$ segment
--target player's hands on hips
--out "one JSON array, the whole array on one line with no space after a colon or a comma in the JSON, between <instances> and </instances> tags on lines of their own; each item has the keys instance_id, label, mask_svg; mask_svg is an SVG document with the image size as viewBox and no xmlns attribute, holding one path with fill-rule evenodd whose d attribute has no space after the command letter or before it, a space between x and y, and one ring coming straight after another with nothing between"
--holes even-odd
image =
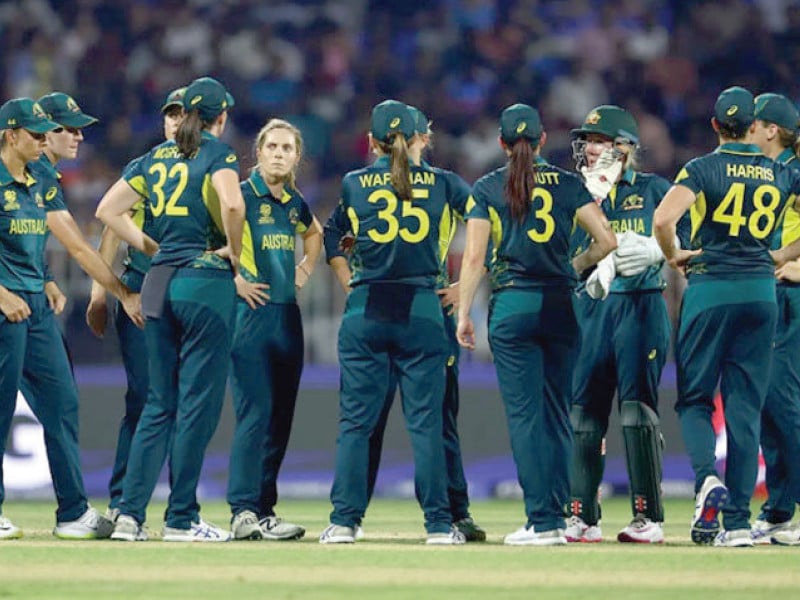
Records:
<instances>
[{"instance_id":1,"label":"player's hands on hips","mask_svg":"<svg viewBox=\"0 0 800 600\"><path fill-rule=\"evenodd\" d=\"M16 323L20 322L28 318L31 314L31 310L28 304L19 296L8 290L5 290L0 293L0 309L9 322Z\"/></svg>"},{"instance_id":2,"label":"player's hands on hips","mask_svg":"<svg viewBox=\"0 0 800 600\"><path fill-rule=\"evenodd\" d=\"M776 269L775 274L778 279L781 279L794 282L800 282L800 262L796 260L785 263Z\"/></svg>"},{"instance_id":3,"label":"player's hands on hips","mask_svg":"<svg viewBox=\"0 0 800 600\"><path fill-rule=\"evenodd\" d=\"M470 350L475 350L475 338L474 325L472 320L468 315L467 317L459 318L457 328L456 335L459 345Z\"/></svg>"},{"instance_id":4,"label":"player's hands on hips","mask_svg":"<svg viewBox=\"0 0 800 600\"><path fill-rule=\"evenodd\" d=\"M678 249L674 256L667 260L668 265L685 276L686 274L686 268L690 259L702 253L702 249L694 250Z\"/></svg>"},{"instance_id":5,"label":"player's hands on hips","mask_svg":"<svg viewBox=\"0 0 800 600\"><path fill-rule=\"evenodd\" d=\"M57 284L52 280L45 283L44 291L50 307L57 316L62 313L65 307L67 300L66 296L61 291Z\"/></svg>"},{"instance_id":6,"label":"player's hands on hips","mask_svg":"<svg viewBox=\"0 0 800 600\"><path fill-rule=\"evenodd\" d=\"M105 293L97 296L92 295L86 311L86 322L92 332L96 337L101 338L104 336L108 315L108 311Z\"/></svg>"},{"instance_id":7,"label":"player's hands on hips","mask_svg":"<svg viewBox=\"0 0 800 600\"><path fill-rule=\"evenodd\" d=\"M458 307L459 299L459 293L458 282L456 282L443 289L435 290L440 299L441 306L447 309L447 315L454 315Z\"/></svg>"},{"instance_id":8,"label":"player's hands on hips","mask_svg":"<svg viewBox=\"0 0 800 600\"><path fill-rule=\"evenodd\" d=\"M244 299L251 309L256 309L258 305L264 305L269 301L270 297L267 292L270 288L269 284L261 283L256 283L250 282L243 278L241 274L237 274L234 279L237 295Z\"/></svg>"}]
</instances>

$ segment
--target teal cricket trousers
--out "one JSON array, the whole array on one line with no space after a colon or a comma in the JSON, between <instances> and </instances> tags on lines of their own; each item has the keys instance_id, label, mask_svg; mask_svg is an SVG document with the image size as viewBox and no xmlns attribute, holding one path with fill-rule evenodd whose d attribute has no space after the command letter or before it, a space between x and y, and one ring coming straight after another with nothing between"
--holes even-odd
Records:
<instances>
[{"instance_id":1,"label":"teal cricket trousers","mask_svg":"<svg viewBox=\"0 0 800 600\"><path fill-rule=\"evenodd\" d=\"M127 467L132 439L147 399L149 381L145 333L132 322L118 301L115 305L114 322L119 341L123 364L126 373L127 389L125 396L125 411L119 427L115 457L109 484L109 507L118 508L122 493L123 482ZM131 291L139 292L142 286L144 275L129 268L122 274L121 279Z\"/></svg>"},{"instance_id":2,"label":"teal cricket trousers","mask_svg":"<svg viewBox=\"0 0 800 600\"><path fill-rule=\"evenodd\" d=\"M43 427L49 466L58 506L56 514L57 522L77 520L87 509L88 505L81 471L78 432L78 396L62 336L44 293L14 292L29 304L32 315L20 323L10 323L0 312L0 457L4 453L14 411L18 389L24 389L28 403ZM4 489L2 481L2 467L0 463L0 510L4 499Z\"/></svg>"},{"instance_id":3,"label":"teal cricket trousers","mask_svg":"<svg viewBox=\"0 0 800 600\"><path fill-rule=\"evenodd\" d=\"M443 433L448 485L448 495L453 522L470 517L469 506L468 487L464 470L457 424L460 402L458 381L460 348L456 338L456 323L454 317L444 310L443 315L449 354L445 374L445 388L443 404ZM369 441L368 499L372 499L380 464L385 429L397 389L397 379L393 377L378 424Z\"/></svg>"},{"instance_id":4,"label":"teal cricket trousers","mask_svg":"<svg viewBox=\"0 0 800 600\"><path fill-rule=\"evenodd\" d=\"M676 347L678 400L676 406L680 421L683 439L695 474L695 491L699 490L706 476L716 475L715 462L716 439L712 424L714 394L719 381L724 408L727 439L727 454L725 482L730 494L729 502L723 509L724 528L730 530L750 528L750 502L757 478L761 412L767 391L773 351L772 344L776 323L775 283L773 279L691 281L683 296Z\"/></svg>"},{"instance_id":5,"label":"teal cricket trousers","mask_svg":"<svg viewBox=\"0 0 800 600\"><path fill-rule=\"evenodd\" d=\"M572 451L572 431L569 418L573 370L580 340L580 334L573 306L573 291L566 288L535 288L531 289L506 289L494 293L490 301L489 339L507 418L511 445L519 482L523 491L527 525L541 532L565 527L564 512L570 493L569 475Z\"/></svg>"},{"instance_id":6,"label":"teal cricket trousers","mask_svg":"<svg viewBox=\"0 0 800 600\"><path fill-rule=\"evenodd\" d=\"M442 407L445 381L444 372L447 358L441 308L435 290L399 284L377 283L358 286L349 294L339 333L338 347L341 370L339 433L337 441L335 476L330 497L334 508L330 518L332 524L352 527L361 521L368 504L369 439L378 424L393 373L397 375L406 425L410 436L415 465L415 486L425 519L427 533L448 532L451 526L443 440Z\"/></svg>"},{"instance_id":7,"label":"teal cricket trousers","mask_svg":"<svg viewBox=\"0 0 800 600\"><path fill-rule=\"evenodd\" d=\"M233 515L248 509L261 517L274 515L274 507L277 502L277 476L288 446L303 363L304 343L300 311L297 304L275 304L271 303L252 309L242 301L238 301L231 364L231 382L236 423L231 450L227 498Z\"/></svg>"},{"instance_id":8,"label":"teal cricket trousers","mask_svg":"<svg viewBox=\"0 0 800 600\"><path fill-rule=\"evenodd\" d=\"M781 282L776 288L778 317L770 382L761 418L761 432L760 443L765 461L768 498L762 506L759 518L774 523L789 521L794 517L796 503L800 502L800 416L800 369L797 365L797 354L800 349L800 285Z\"/></svg>"},{"instance_id":9,"label":"teal cricket trousers","mask_svg":"<svg viewBox=\"0 0 800 600\"><path fill-rule=\"evenodd\" d=\"M178 270L168 285L160 318L148 317L145 325L150 383L148 398L132 441L120 508L121 513L132 516L141 524L145 521L146 509L168 453L172 483L165 521L168 527L187 529L199 519L196 491L206 448L218 424L223 402L228 371L235 302L235 288L230 271L186 268ZM147 280L142 293L147 293Z\"/></svg>"}]
</instances>

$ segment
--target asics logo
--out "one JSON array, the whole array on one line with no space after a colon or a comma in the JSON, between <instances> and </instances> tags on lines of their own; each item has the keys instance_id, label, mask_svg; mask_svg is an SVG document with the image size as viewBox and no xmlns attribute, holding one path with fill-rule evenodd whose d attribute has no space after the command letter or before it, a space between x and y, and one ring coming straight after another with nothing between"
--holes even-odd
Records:
<instances>
[{"instance_id":1,"label":"asics logo","mask_svg":"<svg viewBox=\"0 0 800 600\"><path fill-rule=\"evenodd\" d=\"M393 118L389 125L391 129L392 128L395 128L399 126L401 119L398 117L394 117L396 118Z\"/></svg>"},{"instance_id":2,"label":"asics logo","mask_svg":"<svg viewBox=\"0 0 800 600\"><path fill-rule=\"evenodd\" d=\"M527 123L523 122L522 122L517 125L516 129L516 133L519 134L523 132L527 127Z\"/></svg>"},{"instance_id":3,"label":"asics logo","mask_svg":"<svg viewBox=\"0 0 800 600\"><path fill-rule=\"evenodd\" d=\"M738 107L737 105L733 105L727 109L726 114L728 116L732 116L738 112Z\"/></svg>"}]
</instances>

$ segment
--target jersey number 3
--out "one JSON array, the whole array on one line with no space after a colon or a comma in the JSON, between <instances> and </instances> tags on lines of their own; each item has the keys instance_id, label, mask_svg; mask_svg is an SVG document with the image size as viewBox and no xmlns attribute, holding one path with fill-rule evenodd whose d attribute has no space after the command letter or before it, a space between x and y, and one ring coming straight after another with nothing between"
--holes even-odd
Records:
<instances>
[{"instance_id":1,"label":"jersey number 3","mask_svg":"<svg viewBox=\"0 0 800 600\"><path fill-rule=\"evenodd\" d=\"M386 206L379 211L377 216L385 225L385 230L381 231L377 228L370 229L366 232L370 239L379 244L391 243L398 236L407 243L415 244L425 240L430 230L430 222L428 214L423 208L416 206L410 201L399 202L397 196L390 190L380 189L371 193L367 199L369 203L385 202ZM397 215L398 204L401 204L401 217L415 219L418 224L414 230L404 227L400 227L400 222ZM429 189L412 189L412 197L418 199L427 199L429 195Z\"/></svg>"},{"instance_id":2,"label":"jersey number 3","mask_svg":"<svg viewBox=\"0 0 800 600\"><path fill-rule=\"evenodd\" d=\"M536 205L536 200L541 199L541 206L537 209L533 209L533 216L540 225L527 231L527 235L533 242L540 243L546 243L551 239L555 231L555 221L551 213L553 206L553 200L552 196L548 190L536 187L533 191L531 198L532 204Z\"/></svg>"},{"instance_id":3,"label":"jersey number 3","mask_svg":"<svg viewBox=\"0 0 800 600\"><path fill-rule=\"evenodd\" d=\"M185 163L175 163L169 171L164 163L154 163L147 172L151 174L155 174L158 179L152 186L152 193L155 197L155 203L151 202L151 211L154 217L158 217L164 212L166 216L179 217L188 216L189 212L187 206L179 206L178 202L186 188L189 176L188 167ZM168 179L178 179L168 200L165 198L164 186Z\"/></svg>"}]
</instances>

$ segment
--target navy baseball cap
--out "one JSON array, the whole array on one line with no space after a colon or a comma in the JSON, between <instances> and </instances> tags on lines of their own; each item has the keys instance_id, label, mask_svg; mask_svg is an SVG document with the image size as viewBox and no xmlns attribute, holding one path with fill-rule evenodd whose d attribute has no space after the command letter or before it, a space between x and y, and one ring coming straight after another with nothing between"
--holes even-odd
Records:
<instances>
[{"instance_id":1,"label":"navy baseball cap","mask_svg":"<svg viewBox=\"0 0 800 600\"><path fill-rule=\"evenodd\" d=\"M167 96L164 103L161 107L160 111L163 113L173 107L178 107L183 108L183 100L187 88L184 86L171 91Z\"/></svg>"}]
</instances>

